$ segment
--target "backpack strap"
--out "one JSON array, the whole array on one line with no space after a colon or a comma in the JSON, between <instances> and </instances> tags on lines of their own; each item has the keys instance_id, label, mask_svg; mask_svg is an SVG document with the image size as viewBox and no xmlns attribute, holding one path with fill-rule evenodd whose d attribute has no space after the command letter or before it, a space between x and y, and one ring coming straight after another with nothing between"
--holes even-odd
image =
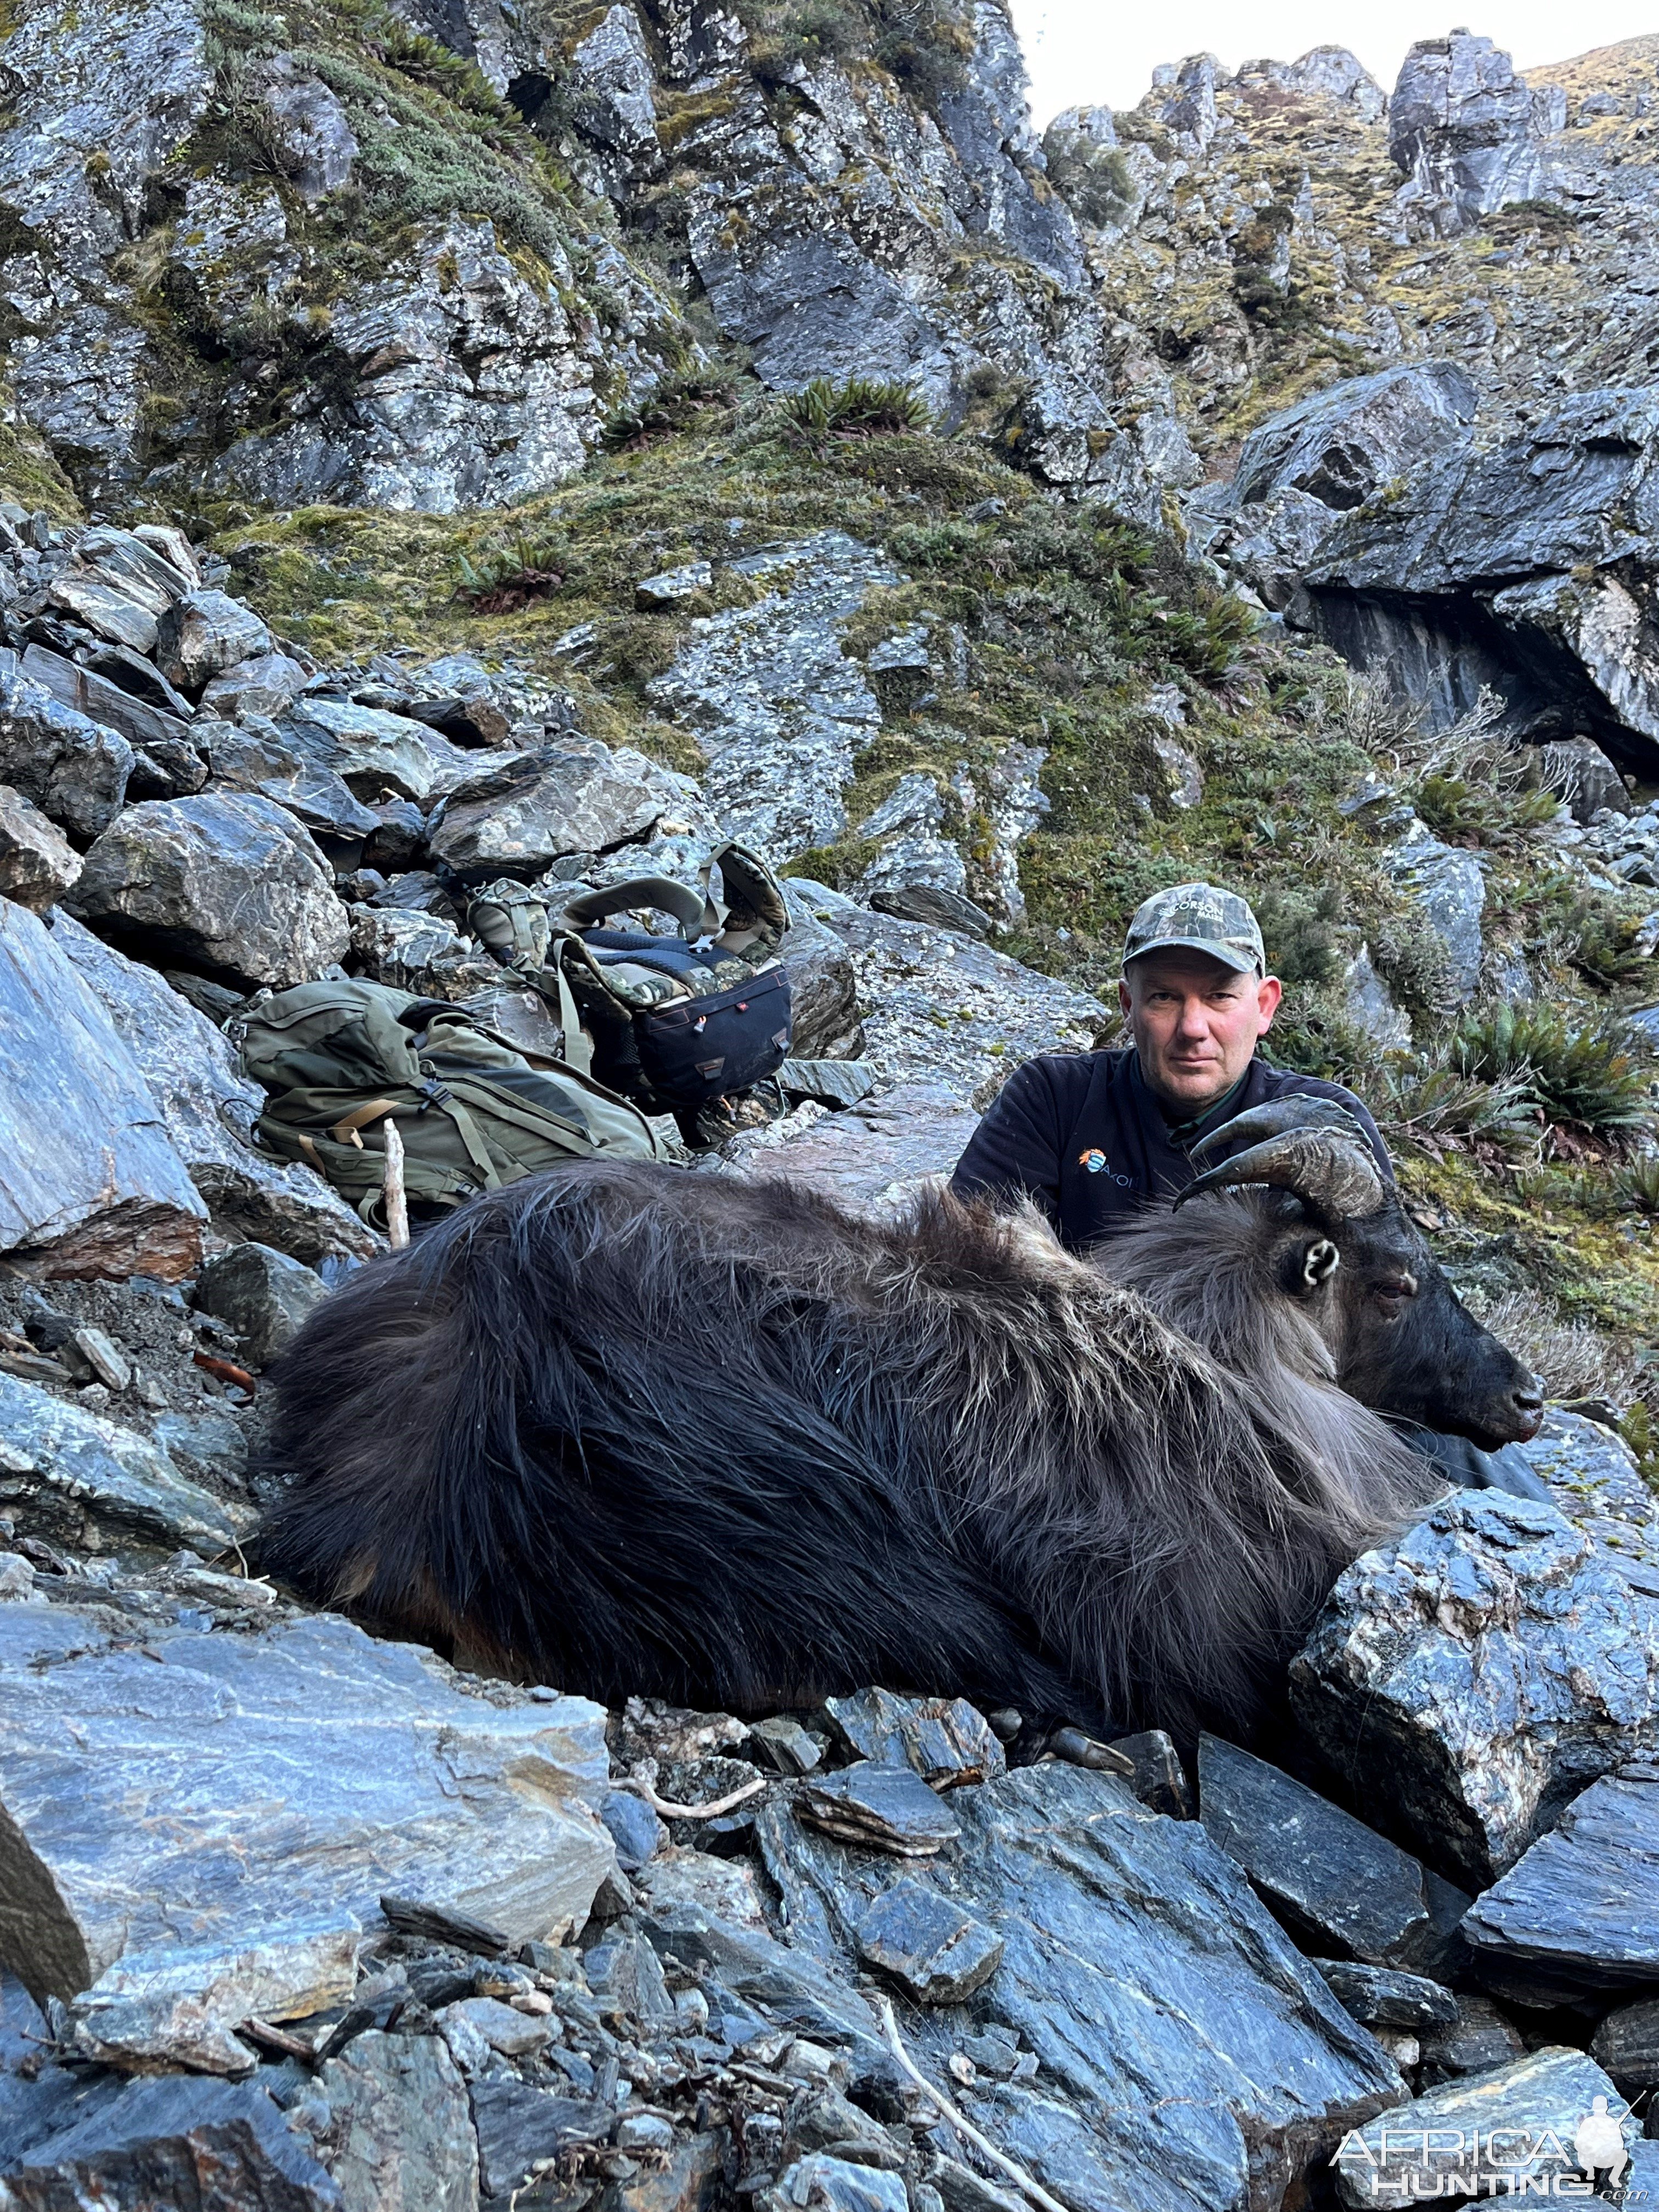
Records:
<instances>
[{"instance_id":1,"label":"backpack strap","mask_svg":"<svg viewBox=\"0 0 1659 2212\"><path fill-rule=\"evenodd\" d=\"M689 937L716 934L724 923L724 908L708 894L712 860L702 872L702 895L674 879L659 876L643 876L582 893L568 903L561 920L565 926L574 932L600 921L617 912L647 905L667 913L680 923L682 933Z\"/></svg>"}]
</instances>

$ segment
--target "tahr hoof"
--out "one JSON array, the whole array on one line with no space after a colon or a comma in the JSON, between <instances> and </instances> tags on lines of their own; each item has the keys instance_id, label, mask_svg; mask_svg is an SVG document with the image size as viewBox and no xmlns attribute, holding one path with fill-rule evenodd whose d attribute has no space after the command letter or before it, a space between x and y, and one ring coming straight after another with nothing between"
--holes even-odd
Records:
<instances>
[{"instance_id":1,"label":"tahr hoof","mask_svg":"<svg viewBox=\"0 0 1659 2212\"><path fill-rule=\"evenodd\" d=\"M1060 1760L1096 1771L1133 1776L1135 1771L1133 1760L1114 1747L1092 1737L1074 1725L1065 1725L1048 1735L1046 1749Z\"/></svg>"}]
</instances>

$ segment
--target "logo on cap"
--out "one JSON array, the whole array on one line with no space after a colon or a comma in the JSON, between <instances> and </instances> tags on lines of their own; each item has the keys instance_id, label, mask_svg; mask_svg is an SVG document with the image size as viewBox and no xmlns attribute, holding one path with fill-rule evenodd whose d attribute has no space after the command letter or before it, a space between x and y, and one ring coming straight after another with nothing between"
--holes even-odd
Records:
<instances>
[{"instance_id":1,"label":"logo on cap","mask_svg":"<svg viewBox=\"0 0 1659 2212\"><path fill-rule=\"evenodd\" d=\"M1248 903L1237 895L1204 882L1175 886L1152 895L1137 910L1129 925L1123 956L1124 964L1151 951L1169 949L1193 950L1210 955L1241 973L1266 973L1266 956L1260 929Z\"/></svg>"}]
</instances>

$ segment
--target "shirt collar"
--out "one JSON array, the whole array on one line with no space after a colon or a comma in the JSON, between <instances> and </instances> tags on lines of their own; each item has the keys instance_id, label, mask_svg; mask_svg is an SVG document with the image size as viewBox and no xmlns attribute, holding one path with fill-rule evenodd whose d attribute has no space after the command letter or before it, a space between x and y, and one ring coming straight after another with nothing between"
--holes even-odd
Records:
<instances>
[{"instance_id":1,"label":"shirt collar","mask_svg":"<svg viewBox=\"0 0 1659 2212\"><path fill-rule=\"evenodd\" d=\"M1241 1109L1242 1097L1255 1063L1253 1059L1234 1085L1200 1114L1181 1121L1170 1122L1164 1115L1156 1095L1146 1082L1136 1052L1132 1056L1132 1069L1134 1080L1146 1095L1148 1103L1164 1122L1165 1133L1171 1147L1184 1153L1200 1139Z\"/></svg>"}]
</instances>

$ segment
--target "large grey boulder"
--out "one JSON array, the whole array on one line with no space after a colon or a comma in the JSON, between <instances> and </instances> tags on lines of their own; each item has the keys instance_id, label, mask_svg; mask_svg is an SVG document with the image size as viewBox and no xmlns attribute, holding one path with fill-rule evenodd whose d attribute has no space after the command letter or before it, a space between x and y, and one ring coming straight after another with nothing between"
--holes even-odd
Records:
<instances>
[{"instance_id":1,"label":"large grey boulder","mask_svg":"<svg viewBox=\"0 0 1659 2212\"><path fill-rule=\"evenodd\" d=\"M1479 217L1511 202L1544 197L1549 173L1545 134L1565 121L1547 95L1541 100L1491 39L1457 29L1446 37L1418 41L1405 58L1389 106L1389 152L1407 179L1397 200L1421 212L1435 234L1450 237L1474 227Z\"/></svg>"},{"instance_id":2,"label":"large grey boulder","mask_svg":"<svg viewBox=\"0 0 1659 2212\"><path fill-rule=\"evenodd\" d=\"M0 1373L0 1506L23 1533L46 1541L93 1552L136 1543L218 1553L246 1534L251 1516L243 1509L231 1509L179 1471L165 1449L124 1425L64 1399L37 1385Z\"/></svg>"},{"instance_id":3,"label":"large grey boulder","mask_svg":"<svg viewBox=\"0 0 1659 2212\"><path fill-rule=\"evenodd\" d=\"M313 836L335 849L361 847L380 827L379 817L359 799L340 774L292 745L265 715L251 715L239 725L207 724L202 737L214 787L252 793L286 809Z\"/></svg>"},{"instance_id":4,"label":"large grey boulder","mask_svg":"<svg viewBox=\"0 0 1659 2212\"><path fill-rule=\"evenodd\" d=\"M159 617L155 659L165 678L187 693L199 692L214 676L243 660L264 655L271 650L271 635L263 619L243 604L218 590L197 590L172 603Z\"/></svg>"},{"instance_id":5,"label":"large grey boulder","mask_svg":"<svg viewBox=\"0 0 1659 2212\"><path fill-rule=\"evenodd\" d=\"M10 786L0 782L0 894L40 913L45 913L74 883L81 872L81 860L56 826L32 802Z\"/></svg>"},{"instance_id":6,"label":"large grey boulder","mask_svg":"<svg viewBox=\"0 0 1659 2212\"><path fill-rule=\"evenodd\" d=\"M140 1271L175 1281L194 1272L207 1213L141 1071L105 1008L83 983L41 920L18 903L0 899L0 1250L40 1249L48 1272L124 1277Z\"/></svg>"},{"instance_id":7,"label":"large grey boulder","mask_svg":"<svg viewBox=\"0 0 1659 2212\"><path fill-rule=\"evenodd\" d=\"M1269 419L1244 440L1232 483L1232 496L1241 506L1260 502L1288 488L1304 492L1334 511L1356 507L1379 489L1453 446L1463 444L1477 408L1477 390L1464 371L1449 360L1399 364L1370 376L1340 381Z\"/></svg>"},{"instance_id":8,"label":"large grey boulder","mask_svg":"<svg viewBox=\"0 0 1659 2212\"><path fill-rule=\"evenodd\" d=\"M0 776L73 837L88 842L106 828L121 807L133 763L133 745L118 732L94 722L84 714L63 703L25 672L15 652L0 648Z\"/></svg>"},{"instance_id":9,"label":"large grey boulder","mask_svg":"<svg viewBox=\"0 0 1659 2212\"><path fill-rule=\"evenodd\" d=\"M1484 945L1482 920L1486 893L1481 856L1434 837L1420 823L1413 822L1405 839L1381 853L1382 865L1443 948L1444 958L1443 995L1449 1007L1465 1006L1475 994L1480 986Z\"/></svg>"},{"instance_id":10,"label":"large grey boulder","mask_svg":"<svg viewBox=\"0 0 1659 2212\"><path fill-rule=\"evenodd\" d=\"M234 1050L224 1034L152 968L131 960L61 911L53 921L51 941L100 1004L143 1077L155 1111L217 1225L234 1236L254 1239L309 1263L341 1253L366 1257L379 1248L375 1235L316 1173L302 1165L281 1163L255 1148L249 1138L265 1101L261 1089L240 1074Z\"/></svg>"},{"instance_id":11,"label":"large grey boulder","mask_svg":"<svg viewBox=\"0 0 1659 2212\"><path fill-rule=\"evenodd\" d=\"M47 587L48 600L105 639L142 657L154 653L161 618L193 582L164 548L134 532L103 526L78 538L71 559L53 575Z\"/></svg>"},{"instance_id":12,"label":"large grey boulder","mask_svg":"<svg viewBox=\"0 0 1659 2212\"><path fill-rule=\"evenodd\" d=\"M785 878L782 885L790 922L777 949L789 975L792 1000L793 1057L813 1060L857 1056L865 1046L853 962L843 940L823 918L833 906L852 904L842 896L804 878Z\"/></svg>"},{"instance_id":13,"label":"large grey boulder","mask_svg":"<svg viewBox=\"0 0 1659 2212\"><path fill-rule=\"evenodd\" d=\"M601 1710L577 1698L538 1698L457 1673L415 1647L376 1641L340 1619L243 1605L234 1633L218 1632L199 1601L143 1589L125 1598L0 1607L0 1957L36 1993L70 2002L81 2047L130 2066L183 2063L213 2073L251 2071L255 2055L234 2033L252 2013L267 2021L302 2016L350 1996L362 1935L380 1923L380 1896L394 1893L483 1920L515 1948L581 1922L614 1859L610 1836L590 1808L603 1793L606 1767Z\"/></svg>"},{"instance_id":14,"label":"large grey boulder","mask_svg":"<svg viewBox=\"0 0 1659 2212\"><path fill-rule=\"evenodd\" d=\"M353 2212L376 2203L371 2196L348 2201L264 2087L175 2075L119 2082L107 2075L93 2081L54 2067L31 2084L9 2083L0 2164L0 2198L10 2212L65 2212L71 2205L188 2205L199 2212Z\"/></svg>"},{"instance_id":15,"label":"large grey boulder","mask_svg":"<svg viewBox=\"0 0 1659 2212\"><path fill-rule=\"evenodd\" d=\"M306 761L341 776L360 799L377 801L388 792L424 804L475 770L476 762L417 720L327 693L309 691L296 698L277 723L278 732Z\"/></svg>"},{"instance_id":16,"label":"large grey boulder","mask_svg":"<svg viewBox=\"0 0 1659 2212\"><path fill-rule=\"evenodd\" d=\"M1637 1759L1593 1783L1473 1907L1462 1926L1478 1962L1501 1990L1510 1986L1522 1999L1650 1984L1659 1978L1659 1923L1642 1907L1659 1882L1659 1768L1650 1759Z\"/></svg>"},{"instance_id":17,"label":"large grey boulder","mask_svg":"<svg viewBox=\"0 0 1659 2212\"><path fill-rule=\"evenodd\" d=\"M902 1203L927 1179L947 1177L977 1124L977 1115L956 1096L939 1086L917 1082L900 1085L881 1095L817 1119L800 1133L769 1144L766 1130L756 1139L731 1147L737 1163L756 1175L781 1177L793 1185L811 1187L856 1210L879 1209Z\"/></svg>"},{"instance_id":18,"label":"large grey boulder","mask_svg":"<svg viewBox=\"0 0 1659 2212\"><path fill-rule=\"evenodd\" d=\"M681 799L678 783L670 772L630 748L614 751L599 741L572 738L526 753L489 757L483 768L473 762L428 824L428 843L435 858L460 871L534 877L562 855L605 850L646 836L665 814L672 816Z\"/></svg>"},{"instance_id":19,"label":"large grey boulder","mask_svg":"<svg viewBox=\"0 0 1659 2212\"><path fill-rule=\"evenodd\" d=\"M46 688L62 704L74 708L103 727L121 733L136 747L155 749L190 742L190 707L147 663L139 663L152 675L160 702L128 689L100 671L33 643L23 654L22 675ZM111 648L112 659L125 648Z\"/></svg>"},{"instance_id":20,"label":"large grey boulder","mask_svg":"<svg viewBox=\"0 0 1659 2212\"><path fill-rule=\"evenodd\" d=\"M696 626L691 641L672 667L648 686L653 702L695 733L709 761L702 782L705 798L727 832L756 845L775 862L839 838L847 824L844 795L859 755L872 743L881 720L877 697L859 663L842 651L842 630L872 586L894 586L902 580L883 555L837 532L825 531L732 563L734 571L769 586L757 603L708 618Z\"/></svg>"},{"instance_id":21,"label":"large grey boulder","mask_svg":"<svg viewBox=\"0 0 1659 2212\"><path fill-rule=\"evenodd\" d=\"M1578 1791L1652 1742L1659 1720L1659 1593L1636 1588L1584 1534L1548 1506L1497 1492L1455 1493L1433 1505L1401 1539L1363 1556L1340 1578L1306 1645L1290 1667L1291 1697L1297 1713L1325 1755L1387 1826L1407 1832L1425 1857L1484 1890L1554 1823ZM1376 1798L1377 1778L1387 1776L1385 1799Z\"/></svg>"},{"instance_id":22,"label":"large grey boulder","mask_svg":"<svg viewBox=\"0 0 1659 2212\"><path fill-rule=\"evenodd\" d=\"M343 957L349 945L349 918L333 890L332 872L306 829L282 807L258 795L208 793L183 800L144 802L127 809L92 848L69 904L77 916L149 951L194 963L246 988L261 984L283 987L313 978Z\"/></svg>"},{"instance_id":23,"label":"large grey boulder","mask_svg":"<svg viewBox=\"0 0 1659 2212\"><path fill-rule=\"evenodd\" d=\"M1293 1932L1322 1954L1429 1975L1445 1972L1455 1929L1470 1900L1365 1823L1269 1764L1221 1740L1205 1735L1199 1744L1200 1817L1212 1839L1244 1868L1255 1887Z\"/></svg>"},{"instance_id":24,"label":"large grey boulder","mask_svg":"<svg viewBox=\"0 0 1659 2212\"><path fill-rule=\"evenodd\" d=\"M1385 666L1401 691L1426 703L1433 724L1445 725L1474 708L1484 687L1503 701L1502 726L1515 736L1541 740L1588 734L1622 767L1650 775L1659 763L1659 654L1651 640L1659 520L1659 400L1651 391L1609 389L1579 393L1534 426L1483 452L1449 452L1393 490L1340 516L1305 568L1306 611L1296 615L1358 667Z\"/></svg>"},{"instance_id":25,"label":"large grey boulder","mask_svg":"<svg viewBox=\"0 0 1659 2212\"><path fill-rule=\"evenodd\" d=\"M1482 2197L1522 2193L1528 2180L1543 2185L1537 2193L1553 2192L1559 2178L1585 2181L1577 2149L1579 2130L1601 2099L1602 2113L1622 2114L1624 2106L1607 2075L1583 2051L1548 2045L1486 2073L1441 2087L1348 2134L1336 2153L1338 2194L1344 2205L1358 2206L1407 2203L1446 2194L1448 2180L1457 2192ZM1637 2120L1615 2117L1611 2123L1612 2142L1633 2143L1639 2138Z\"/></svg>"},{"instance_id":26,"label":"large grey boulder","mask_svg":"<svg viewBox=\"0 0 1659 2212\"><path fill-rule=\"evenodd\" d=\"M951 1791L945 1803L963 1833L946 1860L906 1863L835 1841L797 1820L775 1796L756 1824L767 1869L781 1887L794 1948L845 1972L872 1906L897 1884L927 1891L1001 1937L1002 1957L967 2014L948 2007L909 2014L905 2039L924 2067L939 2078L963 2033L1006 2033L1037 2061L1018 2079L981 2084L972 2102L975 2123L1050 2191L1084 2212L1175 2212L1279 2206L1289 2187L1349 2129L1401 2095L1398 2074L1368 2033L1352 2021L1201 1826L1152 1813L1119 1778L1048 1762ZM686 1955L667 1928L647 1924L658 1948Z\"/></svg>"},{"instance_id":27,"label":"large grey boulder","mask_svg":"<svg viewBox=\"0 0 1659 2212\"><path fill-rule=\"evenodd\" d=\"M1551 1406L1536 1436L1528 1443L1513 1448L1551 1488L1555 1500L1567 1516L1591 1537L1609 1564L1645 1583L1659 1572L1659 1502L1644 1478L1634 1452L1617 1431L1587 1416Z\"/></svg>"}]
</instances>

